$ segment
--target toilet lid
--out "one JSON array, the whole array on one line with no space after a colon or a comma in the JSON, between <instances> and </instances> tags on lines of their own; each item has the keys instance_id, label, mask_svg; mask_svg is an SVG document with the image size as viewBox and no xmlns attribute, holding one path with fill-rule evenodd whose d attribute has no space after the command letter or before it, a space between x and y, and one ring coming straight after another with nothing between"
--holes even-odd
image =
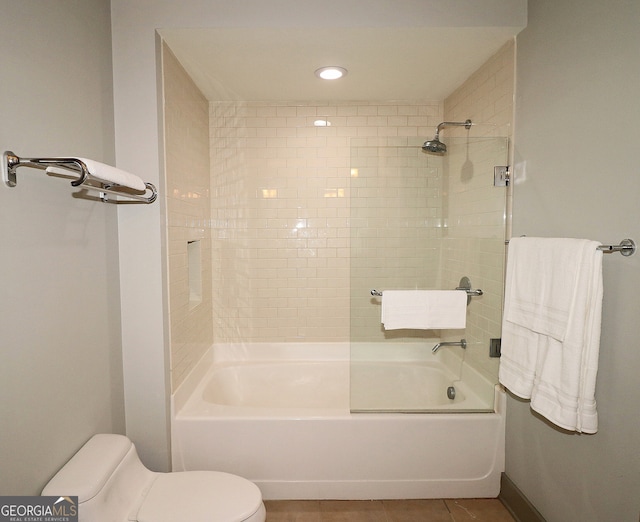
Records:
<instances>
[{"instance_id":1,"label":"toilet lid","mask_svg":"<svg viewBox=\"0 0 640 522\"><path fill-rule=\"evenodd\" d=\"M145 498L136 518L137 522L242 522L259 510L262 504L262 495L257 486L244 478L222 472L200 471L190 471L159 474Z\"/></svg>"}]
</instances>

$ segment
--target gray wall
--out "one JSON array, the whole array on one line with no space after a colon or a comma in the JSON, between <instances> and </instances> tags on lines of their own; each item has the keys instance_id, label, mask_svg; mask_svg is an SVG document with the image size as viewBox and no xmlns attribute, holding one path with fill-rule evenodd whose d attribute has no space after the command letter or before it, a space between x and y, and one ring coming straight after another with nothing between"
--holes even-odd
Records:
<instances>
[{"instance_id":1,"label":"gray wall","mask_svg":"<svg viewBox=\"0 0 640 522\"><path fill-rule=\"evenodd\" d=\"M46 482L93 433L100 432L124 432L124 424L118 264L117 218L115 205L74 198L70 181L48 177L42 170L20 169L17 188L0 187L0 325L0 495L38 495ZM0 0L1 13L0 81L0 148L24 156L77 155L109 163L114 161L114 143L109 0Z\"/></svg>"},{"instance_id":2,"label":"gray wall","mask_svg":"<svg viewBox=\"0 0 640 522\"><path fill-rule=\"evenodd\" d=\"M528 27L518 36L515 146L516 162L513 214L513 235L581 237L612 243L627 237L640 241L640 173L638 165L638 144L640 140L640 7L638 0L587 1L530 0ZM619 254L605 255L603 321L596 395L599 414L599 432L593 436L561 433L530 412L529 404L511 398L508 402L506 472L549 522L614 520L636 522L640 512L640 385L640 354L637 329L640 316L640 253L626 259Z\"/></svg>"}]
</instances>

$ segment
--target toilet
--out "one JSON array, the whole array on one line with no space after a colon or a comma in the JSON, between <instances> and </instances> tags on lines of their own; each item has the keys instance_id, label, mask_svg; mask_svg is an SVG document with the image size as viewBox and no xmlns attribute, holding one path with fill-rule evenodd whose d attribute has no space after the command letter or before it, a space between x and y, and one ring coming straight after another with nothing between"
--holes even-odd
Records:
<instances>
[{"instance_id":1,"label":"toilet","mask_svg":"<svg viewBox=\"0 0 640 522\"><path fill-rule=\"evenodd\" d=\"M82 522L265 522L266 512L259 488L253 483L243 478L223 472L201 471L158 473L148 470L139 459L134 445L126 436L110 434L99 434L92 437L51 480L42 491L43 496L78 496L78 519Z\"/></svg>"}]
</instances>

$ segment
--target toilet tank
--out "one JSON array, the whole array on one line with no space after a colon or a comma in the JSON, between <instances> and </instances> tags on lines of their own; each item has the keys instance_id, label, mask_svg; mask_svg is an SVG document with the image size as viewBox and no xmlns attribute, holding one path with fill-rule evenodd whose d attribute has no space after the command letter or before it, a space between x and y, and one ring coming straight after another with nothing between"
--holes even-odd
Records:
<instances>
[{"instance_id":1,"label":"toilet tank","mask_svg":"<svg viewBox=\"0 0 640 522\"><path fill-rule=\"evenodd\" d=\"M42 496L78 496L78 516L80 522L123 522L129 520L130 514L135 514L143 498L143 493L155 479L156 474L146 469L139 459L133 443L126 436L110 434L99 434L92 437L51 480L42 491Z\"/></svg>"}]
</instances>

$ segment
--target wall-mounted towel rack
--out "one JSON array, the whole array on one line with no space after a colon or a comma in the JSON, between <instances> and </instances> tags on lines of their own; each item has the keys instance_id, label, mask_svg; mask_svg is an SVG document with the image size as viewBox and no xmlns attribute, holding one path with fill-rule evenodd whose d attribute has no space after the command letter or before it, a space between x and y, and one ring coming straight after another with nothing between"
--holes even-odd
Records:
<instances>
[{"instance_id":1,"label":"wall-mounted towel rack","mask_svg":"<svg viewBox=\"0 0 640 522\"><path fill-rule=\"evenodd\" d=\"M478 297L483 295L483 291L480 289L473 289L469 278L465 276L460 281L458 287L455 288L455 290L461 290L466 292L467 296L467 306L470 302L472 297ZM382 297L384 292L373 289L370 292L371 295L377 297Z\"/></svg>"},{"instance_id":2,"label":"wall-mounted towel rack","mask_svg":"<svg viewBox=\"0 0 640 522\"><path fill-rule=\"evenodd\" d=\"M596 248L605 253L611 253L618 252L627 257L633 255L636 251L637 247L635 241L627 238L622 240L619 244L615 245L601 245ZM508 238L505 242L506 245L510 244ZM525 235L520 237L526 237Z\"/></svg>"},{"instance_id":3,"label":"wall-mounted towel rack","mask_svg":"<svg viewBox=\"0 0 640 522\"><path fill-rule=\"evenodd\" d=\"M51 158L21 158L9 151L3 153L1 169L4 182L9 187L15 187L17 183L16 170L20 167L30 167L43 170L52 175L65 176L71 174L78 177L71 182L71 186L98 192L101 200L107 202L109 193L132 202L153 203L157 197L157 189L153 184L143 181L135 175L95 161L82 158L63 157Z\"/></svg>"}]
</instances>

